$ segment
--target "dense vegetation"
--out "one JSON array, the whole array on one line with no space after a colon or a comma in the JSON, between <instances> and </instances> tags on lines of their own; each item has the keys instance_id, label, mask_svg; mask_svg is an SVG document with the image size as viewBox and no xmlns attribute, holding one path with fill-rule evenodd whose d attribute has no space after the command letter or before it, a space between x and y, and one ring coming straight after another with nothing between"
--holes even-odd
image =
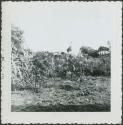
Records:
<instances>
[{"instance_id":1,"label":"dense vegetation","mask_svg":"<svg viewBox=\"0 0 123 125\"><path fill-rule=\"evenodd\" d=\"M98 50L101 49L95 50L89 47L80 47L80 52L76 56L71 54L72 49L69 47L66 52L57 52L55 53L46 51L36 52L35 53L28 49L24 49L23 44L23 32L19 29L16 27L12 26L11 28L11 32L12 52L12 57L11 61L12 65L12 90L17 89L27 88L31 88L32 89L41 87L45 81L49 78L55 79L56 78L69 79L73 81L83 81L81 80L86 79L87 76L110 76L110 53L106 55L102 56L98 54ZM108 47L109 51L110 52L110 47L109 49Z\"/></svg>"},{"instance_id":2,"label":"dense vegetation","mask_svg":"<svg viewBox=\"0 0 123 125\"><path fill-rule=\"evenodd\" d=\"M92 48L84 46L81 46L78 54L73 56L72 51L72 47L70 46L66 48L66 52L51 52L47 51L33 52L29 49L25 49L23 46L24 39L23 36L23 31L16 27L12 26L11 29L11 44L12 48L11 57L11 68L12 72L11 79L11 87L12 91L11 102L11 111L29 111L33 112L52 111L69 111L73 112L77 111L81 112L82 111L110 111L110 46L108 47L101 46L96 50Z\"/></svg>"}]
</instances>

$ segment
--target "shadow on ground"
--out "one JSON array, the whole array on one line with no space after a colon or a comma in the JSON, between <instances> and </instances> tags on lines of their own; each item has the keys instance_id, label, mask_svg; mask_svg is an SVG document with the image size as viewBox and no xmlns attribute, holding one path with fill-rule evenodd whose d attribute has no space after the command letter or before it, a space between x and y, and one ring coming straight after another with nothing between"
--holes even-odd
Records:
<instances>
[{"instance_id":1,"label":"shadow on ground","mask_svg":"<svg viewBox=\"0 0 123 125\"><path fill-rule=\"evenodd\" d=\"M110 112L110 105L105 105L107 104L103 105L99 104L90 105L92 104L86 105L64 105L58 104L60 105L51 105L47 106L35 105L19 106L16 106L12 105L11 107L11 111L14 112Z\"/></svg>"}]
</instances>

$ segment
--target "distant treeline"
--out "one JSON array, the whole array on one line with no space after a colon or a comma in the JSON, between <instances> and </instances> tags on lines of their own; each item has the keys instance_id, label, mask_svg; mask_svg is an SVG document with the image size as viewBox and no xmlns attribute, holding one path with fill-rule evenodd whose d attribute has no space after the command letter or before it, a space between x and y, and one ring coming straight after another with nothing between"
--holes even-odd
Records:
<instances>
[{"instance_id":1,"label":"distant treeline","mask_svg":"<svg viewBox=\"0 0 123 125\"><path fill-rule=\"evenodd\" d=\"M89 75L94 76L110 76L110 48L102 46L97 50L95 50L89 47L80 47L80 50L77 56L71 54L72 49L71 46L66 49L66 52L56 52L56 53L40 51L42 52L35 52L35 53L28 49L24 49L22 45L23 43L23 32L19 29L16 27L12 26L11 29L11 33L12 51L11 55L12 73L12 85L17 87L21 86L26 87L36 87L37 85L41 86L45 80L45 79L58 77L63 79L67 79L76 80L81 76L85 76Z\"/></svg>"}]
</instances>

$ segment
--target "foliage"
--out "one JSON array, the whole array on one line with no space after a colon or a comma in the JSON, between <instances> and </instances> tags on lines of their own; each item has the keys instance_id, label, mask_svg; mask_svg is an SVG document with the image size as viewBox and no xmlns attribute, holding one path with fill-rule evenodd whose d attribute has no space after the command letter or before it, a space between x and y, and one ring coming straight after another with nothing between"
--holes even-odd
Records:
<instances>
[{"instance_id":1,"label":"foliage","mask_svg":"<svg viewBox=\"0 0 123 125\"><path fill-rule=\"evenodd\" d=\"M98 51L93 49L90 47L84 47L83 45L80 49L80 54L84 56L86 55L91 57L95 58L99 57Z\"/></svg>"},{"instance_id":2,"label":"foliage","mask_svg":"<svg viewBox=\"0 0 123 125\"><path fill-rule=\"evenodd\" d=\"M12 82L12 89L14 89L14 86L27 86L27 84L30 84L30 79L31 77L30 78L31 73L30 70L31 65L30 60L32 56L32 52L29 50L25 50L22 45L23 41L23 32L17 28L13 26L11 28L11 44L12 48L11 55L11 64L12 74L11 78Z\"/></svg>"},{"instance_id":3,"label":"foliage","mask_svg":"<svg viewBox=\"0 0 123 125\"><path fill-rule=\"evenodd\" d=\"M78 80L81 76L90 76L88 75L95 76L110 76L110 55L102 56L99 55L97 50L95 50L89 47L81 47L80 49L80 53L76 56L73 55L68 52L72 51L71 47L67 48L70 49L67 53L63 52L59 53L47 52L40 51L42 52L35 52L35 53L28 49L24 49L23 44L24 40L23 39L23 31L13 26L11 28L11 39L12 51L11 55L12 73L12 86L30 87L32 88L42 86L46 79L50 78L54 78L58 77L64 79Z\"/></svg>"}]
</instances>

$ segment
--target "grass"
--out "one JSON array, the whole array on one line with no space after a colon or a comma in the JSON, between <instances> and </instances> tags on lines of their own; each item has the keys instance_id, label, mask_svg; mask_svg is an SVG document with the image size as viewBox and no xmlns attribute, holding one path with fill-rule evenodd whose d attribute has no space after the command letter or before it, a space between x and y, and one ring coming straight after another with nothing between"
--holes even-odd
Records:
<instances>
[{"instance_id":1,"label":"grass","mask_svg":"<svg viewBox=\"0 0 123 125\"><path fill-rule=\"evenodd\" d=\"M66 105L58 104L56 105L52 105L46 106L36 105L20 106L12 106L12 110L15 111L28 112L32 111L30 112L69 112L67 111L72 112L106 112L110 110L110 106L108 105L95 104L95 105L90 104L86 105Z\"/></svg>"},{"instance_id":2,"label":"grass","mask_svg":"<svg viewBox=\"0 0 123 125\"><path fill-rule=\"evenodd\" d=\"M12 94L11 103L12 103L11 110L13 112L106 112L110 111L110 78L106 77L93 77L89 76L81 83L80 83L76 81L65 80L59 79L55 79L54 81L50 79L44 84L42 86L39 90L38 93L34 93L34 92L30 90L25 90L13 92L12 90Z\"/></svg>"}]
</instances>

